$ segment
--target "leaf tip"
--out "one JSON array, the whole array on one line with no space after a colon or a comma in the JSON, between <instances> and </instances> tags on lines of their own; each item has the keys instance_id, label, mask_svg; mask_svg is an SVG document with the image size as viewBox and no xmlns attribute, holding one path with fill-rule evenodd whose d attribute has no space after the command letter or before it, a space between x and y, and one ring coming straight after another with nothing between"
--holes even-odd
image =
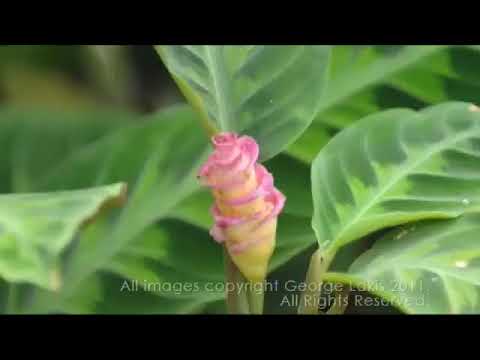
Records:
<instances>
[{"instance_id":1,"label":"leaf tip","mask_svg":"<svg viewBox=\"0 0 480 360\"><path fill-rule=\"evenodd\" d=\"M88 218L84 221L83 225L85 226L93 222L97 219L99 215L108 210L113 208L117 208L122 206L126 203L128 196L128 185L125 183L118 183L113 191L105 199L100 205L96 211Z\"/></svg>"}]
</instances>

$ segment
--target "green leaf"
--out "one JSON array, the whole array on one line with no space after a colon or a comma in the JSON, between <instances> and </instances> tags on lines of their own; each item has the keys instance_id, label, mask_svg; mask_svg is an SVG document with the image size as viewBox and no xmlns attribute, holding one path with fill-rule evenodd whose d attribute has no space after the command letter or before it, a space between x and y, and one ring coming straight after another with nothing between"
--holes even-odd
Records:
<instances>
[{"instance_id":1,"label":"green leaf","mask_svg":"<svg viewBox=\"0 0 480 360\"><path fill-rule=\"evenodd\" d=\"M101 273L113 274L130 280L149 281L167 286L181 281L191 283L202 278L223 281L223 271L221 249L203 229L195 229L183 223L167 224L162 219L171 218L177 205L199 190L196 173L207 152L207 139L198 135L198 126L193 112L186 107L177 107L145 118L142 123L122 129L80 149L59 163L57 167L38 181L37 186L42 189L61 188L65 189L92 184L98 184L123 179L131 184L129 200L122 211L94 224L83 234L78 246L72 255L65 281L68 285L59 296L43 293L37 294L34 307L30 310L35 312L70 311L88 313L93 307L76 305L76 298L88 291L89 279ZM158 297L156 312L162 312L159 305L165 305L164 312L177 307L172 302L186 298L198 311L206 301L219 301L219 294L204 296L200 293L181 297L166 293L153 292L149 295ZM126 302L124 311L132 311ZM101 281L99 286L112 286ZM199 269L204 269L206 273L198 273ZM203 258L197 258L199 253L204 254ZM200 261L205 262L204 266L198 266ZM122 309L114 306L117 312ZM203 268L214 267L208 271Z\"/></svg>"},{"instance_id":2,"label":"green leaf","mask_svg":"<svg viewBox=\"0 0 480 360\"><path fill-rule=\"evenodd\" d=\"M224 299L224 287L222 247L215 244L208 232L180 221L166 220L149 228L135 239L129 247L122 250L105 268L110 271L129 279L135 279L158 295L169 298L192 298L202 302L209 302Z\"/></svg>"},{"instance_id":3,"label":"green leaf","mask_svg":"<svg viewBox=\"0 0 480 360\"><path fill-rule=\"evenodd\" d=\"M353 286L367 290L386 299L405 312L419 314L463 314L480 312L480 245L478 241L478 234L480 230L480 214L472 213L450 220L437 220L423 221L399 228L391 231L354 262L347 274L337 273L327 273L324 278L329 281L348 283Z\"/></svg>"},{"instance_id":4,"label":"green leaf","mask_svg":"<svg viewBox=\"0 0 480 360\"><path fill-rule=\"evenodd\" d=\"M34 192L39 179L67 155L84 145L92 143L108 133L137 118L139 116L124 112L103 109L92 111L73 112L69 111L54 111L43 108L21 108L3 105L0 109L0 143L2 147L0 166L0 192L4 193L17 192Z\"/></svg>"},{"instance_id":5,"label":"green leaf","mask_svg":"<svg viewBox=\"0 0 480 360\"><path fill-rule=\"evenodd\" d=\"M205 126L211 134L217 131L232 131L253 136L260 144L262 161L271 158L296 139L309 125L317 111L326 81L326 75L330 49L326 46L155 46L182 91L201 116Z\"/></svg>"},{"instance_id":6,"label":"green leaf","mask_svg":"<svg viewBox=\"0 0 480 360\"><path fill-rule=\"evenodd\" d=\"M114 203L122 200L125 192L125 185L120 183L113 185L74 191L45 193L0 195L0 276L10 282L27 282L55 290L61 286L59 259L60 254L73 239L78 229L97 214L101 208L109 203Z\"/></svg>"},{"instance_id":7,"label":"green leaf","mask_svg":"<svg viewBox=\"0 0 480 360\"><path fill-rule=\"evenodd\" d=\"M100 232L93 240L82 242L73 257L69 274L68 291L73 290L76 284L92 273L106 266L114 256L130 245L134 239L152 224L168 215L175 206L200 187L195 175L207 152L207 140L198 136L194 115L186 107L176 107L147 119L141 124L122 129L82 149L63 161L59 166L44 177L38 185L43 189L66 189L107 183L121 179L131 184L129 200L122 210L110 223L105 233Z\"/></svg>"},{"instance_id":8,"label":"green leaf","mask_svg":"<svg viewBox=\"0 0 480 360\"><path fill-rule=\"evenodd\" d=\"M274 271L285 263L299 254L306 249L315 244L315 236L311 228L310 220L307 218L300 217L287 214L281 214L278 220L277 237L275 250L269 265L269 272Z\"/></svg>"},{"instance_id":9,"label":"green leaf","mask_svg":"<svg viewBox=\"0 0 480 360\"><path fill-rule=\"evenodd\" d=\"M444 46L397 46L394 51L386 52L378 47L363 47L363 50L353 46L339 46L334 48L332 56L331 81L329 83L326 94L321 103L318 116L321 117L321 113L334 106L340 104L353 95L371 86L382 82L401 71L417 64L445 48Z\"/></svg>"},{"instance_id":10,"label":"green leaf","mask_svg":"<svg viewBox=\"0 0 480 360\"><path fill-rule=\"evenodd\" d=\"M307 164L310 164L323 146L327 144L330 139L337 130L332 131L326 126L318 122L313 122L310 126L295 143L288 147L286 153L291 156Z\"/></svg>"},{"instance_id":11,"label":"green leaf","mask_svg":"<svg viewBox=\"0 0 480 360\"><path fill-rule=\"evenodd\" d=\"M286 213L307 218L311 218L313 208L310 190L311 189L310 172L308 166L288 155L281 154L268 161L265 165L272 173L275 179L275 185L279 190L283 192L287 199L283 213Z\"/></svg>"},{"instance_id":12,"label":"green leaf","mask_svg":"<svg viewBox=\"0 0 480 360\"><path fill-rule=\"evenodd\" d=\"M477 69L480 62L480 51L472 47L450 46L336 46L332 48L331 72L326 93L321 102L318 114L312 124L288 150L290 154L310 163L326 141L325 135L330 135L366 116L388 108L406 107L413 109L420 109L430 105L448 101L460 101L480 103L480 83Z\"/></svg>"},{"instance_id":13,"label":"green leaf","mask_svg":"<svg viewBox=\"0 0 480 360\"><path fill-rule=\"evenodd\" d=\"M419 112L401 109L386 111L367 117L340 133L324 147L312 165L312 181L314 212L312 224L316 233L320 247L335 250L344 245L376 230L416 220L431 218L449 218L479 208L480 192L480 168L478 164L480 153L480 112L472 104L451 102L431 107Z\"/></svg>"},{"instance_id":14,"label":"green leaf","mask_svg":"<svg viewBox=\"0 0 480 360\"><path fill-rule=\"evenodd\" d=\"M101 271L91 275L75 293L75 295L64 301L57 313L76 314L124 314L128 315L135 314L186 314L199 312L206 306L197 299L181 298L173 300L159 296L143 287L143 281L139 282L131 279L123 278L111 273ZM27 313L36 313L35 307Z\"/></svg>"}]
</instances>

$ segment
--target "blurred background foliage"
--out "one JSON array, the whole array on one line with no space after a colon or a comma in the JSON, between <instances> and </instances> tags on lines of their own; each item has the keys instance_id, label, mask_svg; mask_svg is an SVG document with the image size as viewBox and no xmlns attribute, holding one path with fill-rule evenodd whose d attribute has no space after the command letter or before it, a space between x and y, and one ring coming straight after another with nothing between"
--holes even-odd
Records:
<instances>
[{"instance_id":1,"label":"blurred background foliage","mask_svg":"<svg viewBox=\"0 0 480 360\"><path fill-rule=\"evenodd\" d=\"M188 106L181 105L184 100L153 47L149 46L0 46L0 193L41 191L79 188L126 180L130 187L130 199L124 211L133 219L121 229L127 234L117 235L118 248L102 261L95 262L94 255L100 242L112 220L121 215L120 211L104 217L79 235L71 251L78 251L85 256L77 268L89 263L91 268L78 280L67 275L67 292L59 295L23 284L13 286L0 281L0 307L9 312L138 313L216 313L225 311L222 293L162 292L118 293L124 279L170 283L208 281L223 281L223 272L220 248L208 237L210 197L192 182L173 189L173 195L166 194L172 181L195 171L199 158L190 164L190 157L201 155L207 141ZM420 46L335 46L333 52L329 82L317 116L311 126L286 151L266 163L276 177L277 186L287 195L288 200L284 215L280 218L278 247L272 263L270 279L282 282L292 279L303 280L309 258L315 248L316 241L310 226L312 207L310 187L310 163L325 143L338 132L360 118L386 108L405 107L416 109L448 100L456 100L480 103L480 52L478 47ZM369 240L346 249L333 268L344 270L367 245ZM266 298L267 313L294 313L296 308L279 306L283 294L277 293ZM178 160L185 168L173 169L165 159L174 150L180 152ZM350 308L346 312L368 312L372 310ZM157 210L155 201L169 204ZM151 212L147 222L140 216ZM101 245L99 252L112 250Z\"/></svg>"},{"instance_id":2,"label":"blurred background foliage","mask_svg":"<svg viewBox=\"0 0 480 360\"><path fill-rule=\"evenodd\" d=\"M152 47L146 46L81 46L77 45L49 46L45 45L25 46L0 46L1 102L5 103L31 106L35 105L61 109L77 109L94 108L100 105L107 107L115 107L145 113L180 100L180 95Z\"/></svg>"}]
</instances>

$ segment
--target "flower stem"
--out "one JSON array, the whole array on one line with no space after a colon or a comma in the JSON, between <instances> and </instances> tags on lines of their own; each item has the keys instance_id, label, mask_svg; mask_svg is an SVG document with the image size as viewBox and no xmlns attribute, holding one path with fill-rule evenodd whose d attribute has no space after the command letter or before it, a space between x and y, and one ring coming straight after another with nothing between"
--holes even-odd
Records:
<instances>
[{"instance_id":1,"label":"flower stem","mask_svg":"<svg viewBox=\"0 0 480 360\"><path fill-rule=\"evenodd\" d=\"M249 314L249 310L248 291L247 287L245 286L246 280L236 266L232 261L226 249L224 249L224 254L225 272L227 284L226 289L227 287L226 297L227 309L230 314ZM233 286L228 284L233 284Z\"/></svg>"},{"instance_id":2,"label":"flower stem","mask_svg":"<svg viewBox=\"0 0 480 360\"><path fill-rule=\"evenodd\" d=\"M306 290L302 293L298 310L298 314L318 314L318 309L320 301L323 274L326 272L333 258L334 254L326 253L322 253L319 248L312 256L310 262L306 277Z\"/></svg>"},{"instance_id":3,"label":"flower stem","mask_svg":"<svg viewBox=\"0 0 480 360\"><path fill-rule=\"evenodd\" d=\"M343 289L335 294L334 304L331 307L327 312L327 315L339 315L344 313L348 305L348 298L350 291L350 286L348 285L344 285Z\"/></svg>"},{"instance_id":4,"label":"flower stem","mask_svg":"<svg viewBox=\"0 0 480 360\"><path fill-rule=\"evenodd\" d=\"M256 314L258 315L263 314L264 299L263 282L250 282L248 287L248 291L250 310L251 314Z\"/></svg>"}]
</instances>

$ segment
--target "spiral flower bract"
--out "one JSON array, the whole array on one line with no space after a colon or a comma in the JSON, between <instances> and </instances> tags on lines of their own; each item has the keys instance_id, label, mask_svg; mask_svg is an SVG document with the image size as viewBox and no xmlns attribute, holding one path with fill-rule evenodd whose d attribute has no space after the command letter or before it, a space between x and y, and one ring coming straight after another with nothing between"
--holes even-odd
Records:
<instances>
[{"instance_id":1,"label":"spiral flower bract","mask_svg":"<svg viewBox=\"0 0 480 360\"><path fill-rule=\"evenodd\" d=\"M211 188L215 201L211 211L215 222L210 233L216 241L225 245L232 260L245 277L252 281L261 281L266 277L268 265L275 246L277 218L283 208L286 199L284 195L274 187L273 177L264 166L258 163L259 147L255 140L251 137L227 132L212 136L214 150L200 170L199 177L202 184Z\"/></svg>"}]
</instances>

